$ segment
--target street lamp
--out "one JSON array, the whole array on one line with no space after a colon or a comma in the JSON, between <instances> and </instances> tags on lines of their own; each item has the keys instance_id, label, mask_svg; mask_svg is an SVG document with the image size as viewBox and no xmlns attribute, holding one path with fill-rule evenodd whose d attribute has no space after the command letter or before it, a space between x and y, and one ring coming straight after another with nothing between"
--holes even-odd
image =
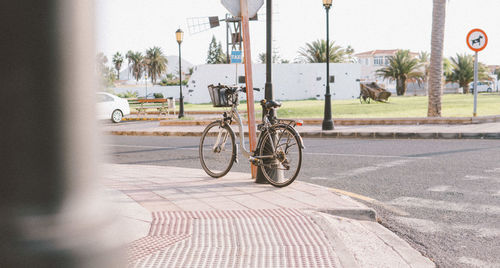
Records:
<instances>
[{"instance_id":1,"label":"street lamp","mask_svg":"<svg viewBox=\"0 0 500 268\"><path fill-rule=\"evenodd\" d=\"M331 105L330 82L330 73L329 75L330 56L329 45L330 47L329 38L329 11L332 4L332 0L323 0L323 5L326 10L326 27L327 31L326 36L327 36L326 45L326 87L325 102L324 115L324 119L322 123L322 130L333 130L334 127L332 117Z\"/></svg>"},{"instance_id":2,"label":"street lamp","mask_svg":"<svg viewBox=\"0 0 500 268\"><path fill-rule=\"evenodd\" d=\"M180 108L178 118L180 118L184 117L183 95L182 92L182 77L181 58L181 44L183 40L183 31L180 29L179 28L176 32L176 39L179 45L179 74L180 94L180 98L179 100L180 104Z\"/></svg>"}]
</instances>

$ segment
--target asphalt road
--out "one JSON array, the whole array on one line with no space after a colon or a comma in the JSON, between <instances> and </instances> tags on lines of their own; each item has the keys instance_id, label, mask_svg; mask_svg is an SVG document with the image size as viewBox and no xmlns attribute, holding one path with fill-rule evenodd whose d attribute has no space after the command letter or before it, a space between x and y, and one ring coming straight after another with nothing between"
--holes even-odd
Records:
<instances>
[{"instance_id":1,"label":"asphalt road","mask_svg":"<svg viewBox=\"0 0 500 268\"><path fill-rule=\"evenodd\" d=\"M408 241L417 249L437 263L441 267L500 267L500 141L488 140L376 140L354 139L305 139L306 147L302 169L298 179L358 194L368 198L364 202L378 211L380 222ZM190 137L146 137L108 136L104 146L109 161L115 163L149 165L159 165L200 168L197 148L199 139ZM249 167L240 155L240 163L233 166L233 171L249 172Z\"/></svg>"}]
</instances>

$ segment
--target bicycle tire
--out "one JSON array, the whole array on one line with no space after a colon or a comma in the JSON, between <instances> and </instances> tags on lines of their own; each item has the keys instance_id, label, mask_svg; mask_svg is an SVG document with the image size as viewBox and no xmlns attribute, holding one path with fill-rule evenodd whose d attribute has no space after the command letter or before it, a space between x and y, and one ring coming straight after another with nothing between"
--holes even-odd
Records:
<instances>
[{"instance_id":1,"label":"bicycle tire","mask_svg":"<svg viewBox=\"0 0 500 268\"><path fill-rule=\"evenodd\" d=\"M199 153L200 161L202 167L208 175L214 178L219 178L227 174L232 167L236 157L236 150L235 135L230 126L226 124L222 124L222 121L214 121L207 126L203 132L201 139L200 137ZM226 140L220 152L216 152L212 143L213 138L217 139L217 137L222 129L227 132ZM225 135L222 131L221 135ZM230 150L226 150L228 146Z\"/></svg>"},{"instance_id":2,"label":"bicycle tire","mask_svg":"<svg viewBox=\"0 0 500 268\"><path fill-rule=\"evenodd\" d=\"M301 169L302 157L302 142L298 133L293 127L283 124L272 126L272 127L260 136L262 137L259 143L259 155L263 162L260 167L263 175L270 184L276 187L284 187L290 185L297 177ZM271 160L266 160L266 156L272 156L269 141L272 141L279 157L275 157ZM285 167L289 166L296 163L296 167L291 170L291 172L285 172L290 170ZM292 146L295 151L293 158L289 150ZM285 144L287 144L292 140L293 143L283 150ZM279 143L283 138L287 138L286 143ZM275 140L271 137L275 135Z\"/></svg>"}]
</instances>

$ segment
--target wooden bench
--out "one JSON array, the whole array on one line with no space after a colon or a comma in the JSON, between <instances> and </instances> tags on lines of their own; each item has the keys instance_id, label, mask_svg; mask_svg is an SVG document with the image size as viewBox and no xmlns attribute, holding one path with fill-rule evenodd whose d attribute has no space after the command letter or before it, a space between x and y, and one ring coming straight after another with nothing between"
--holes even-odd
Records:
<instances>
[{"instance_id":1,"label":"wooden bench","mask_svg":"<svg viewBox=\"0 0 500 268\"><path fill-rule=\"evenodd\" d=\"M145 115L147 114L146 110L149 109L157 109L159 113L159 117L160 116L164 115L165 116L169 115L171 111L175 116L175 101L172 99L159 98L155 99L137 99L137 103L139 103L141 107L136 108L138 112L138 117L141 115ZM162 105L160 106L144 106L144 104L155 104L157 103Z\"/></svg>"}]
</instances>

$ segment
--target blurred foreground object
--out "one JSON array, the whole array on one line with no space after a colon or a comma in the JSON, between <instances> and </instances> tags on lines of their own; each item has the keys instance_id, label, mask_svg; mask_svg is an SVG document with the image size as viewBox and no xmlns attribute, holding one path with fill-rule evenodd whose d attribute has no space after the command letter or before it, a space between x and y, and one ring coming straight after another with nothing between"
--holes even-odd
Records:
<instances>
[{"instance_id":1,"label":"blurred foreground object","mask_svg":"<svg viewBox=\"0 0 500 268\"><path fill-rule=\"evenodd\" d=\"M99 162L97 126L95 118L94 24L93 1L83 0L26 0L22 1L2 1L0 5L0 30L2 34L0 45L2 56L1 70L2 114L6 115L2 122L0 200L0 267L124 267L115 260L120 245L115 240L117 230L109 216L103 209L102 200L97 193L95 185L99 175L97 166Z\"/></svg>"}]
</instances>

